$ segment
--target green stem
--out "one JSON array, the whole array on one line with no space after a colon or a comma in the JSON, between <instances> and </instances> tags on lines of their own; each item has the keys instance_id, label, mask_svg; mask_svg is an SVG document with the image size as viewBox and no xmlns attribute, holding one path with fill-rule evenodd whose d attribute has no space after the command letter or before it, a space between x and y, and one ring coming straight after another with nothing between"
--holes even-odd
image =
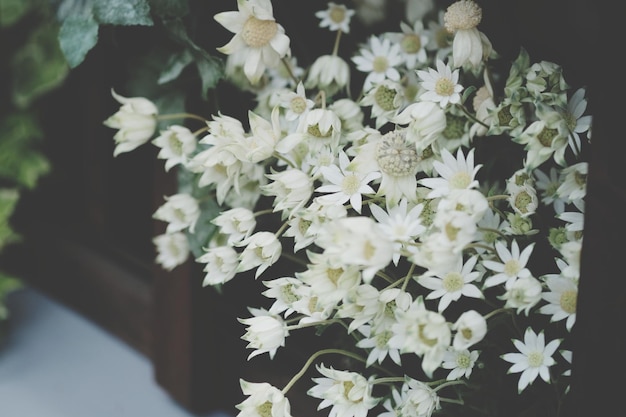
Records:
<instances>
[{"instance_id":1,"label":"green stem","mask_svg":"<svg viewBox=\"0 0 626 417\"><path fill-rule=\"evenodd\" d=\"M186 118L199 120L206 123L208 122L208 120L201 116L189 113L174 113L172 114L157 115L157 119L160 120L182 119Z\"/></svg>"},{"instance_id":2,"label":"green stem","mask_svg":"<svg viewBox=\"0 0 626 417\"><path fill-rule=\"evenodd\" d=\"M405 381L405 377L393 376L395 377L385 377L377 378L371 381L372 384L383 384L390 383L403 382Z\"/></svg>"},{"instance_id":3,"label":"green stem","mask_svg":"<svg viewBox=\"0 0 626 417\"><path fill-rule=\"evenodd\" d=\"M205 126L191 133L195 136L199 136L198 135L204 132L209 131L209 127L207 126Z\"/></svg>"},{"instance_id":4,"label":"green stem","mask_svg":"<svg viewBox=\"0 0 626 417\"><path fill-rule=\"evenodd\" d=\"M330 348L318 351L311 355L299 372L292 377L292 378L282 390L282 394L286 394L293 386L306 372L316 359L321 356L327 354L341 354L363 362L366 362L365 358L348 351L341 349Z\"/></svg>"},{"instance_id":5,"label":"green stem","mask_svg":"<svg viewBox=\"0 0 626 417\"><path fill-rule=\"evenodd\" d=\"M499 308L497 309L492 311L485 315L483 319L488 320L492 317L500 313L508 313L509 311L508 309L504 308Z\"/></svg>"},{"instance_id":6,"label":"green stem","mask_svg":"<svg viewBox=\"0 0 626 417\"><path fill-rule=\"evenodd\" d=\"M416 265L412 263L409 270L403 280L402 290L405 291L406 291L406 287L407 287L411 277L415 269Z\"/></svg>"},{"instance_id":7,"label":"green stem","mask_svg":"<svg viewBox=\"0 0 626 417\"><path fill-rule=\"evenodd\" d=\"M301 81L294 75L293 70L290 63L287 59L287 57L283 57L281 60L290 77L295 83L296 84L297 84Z\"/></svg>"},{"instance_id":8,"label":"green stem","mask_svg":"<svg viewBox=\"0 0 626 417\"><path fill-rule=\"evenodd\" d=\"M332 53L332 56L337 56L339 47L340 41L342 35L342 31L341 30L337 30L337 34L335 40Z\"/></svg>"},{"instance_id":9,"label":"green stem","mask_svg":"<svg viewBox=\"0 0 626 417\"><path fill-rule=\"evenodd\" d=\"M449 381L441 384L433 389L436 392L440 390L449 386L459 385L463 385L467 384L463 381L457 380L453 381Z\"/></svg>"}]
</instances>

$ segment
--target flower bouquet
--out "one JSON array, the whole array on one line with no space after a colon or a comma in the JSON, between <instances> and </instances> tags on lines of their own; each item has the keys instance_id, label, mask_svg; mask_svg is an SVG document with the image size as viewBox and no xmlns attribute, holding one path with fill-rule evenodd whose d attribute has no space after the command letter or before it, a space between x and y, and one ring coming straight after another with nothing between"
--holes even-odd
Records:
<instances>
[{"instance_id":1,"label":"flower bouquet","mask_svg":"<svg viewBox=\"0 0 626 417\"><path fill-rule=\"evenodd\" d=\"M575 322L587 170L584 150L591 138L591 116L586 114L585 87L570 87L559 64L546 61L535 62L523 48L512 62L504 62L481 27L482 9L476 1L460 0L441 8L433 2L408 1L395 30L368 34L353 51L340 53L342 40L350 36L354 18L366 23L376 18L374 2L326 3L315 14L320 30L337 34L329 52L300 67L288 32L275 18L271 0L237 0L237 9L218 13L213 17L233 38L217 50L224 56L224 80L254 98L244 118L225 114L161 114L158 107L146 97L128 97L112 91L121 108L103 123L115 130L115 156L149 143L157 147L166 171L176 167L181 179L178 193L167 196L153 217L167 224L165 233L154 238L158 263L169 271L191 258L204 266L204 286L226 287L248 272L263 283L266 305L249 306L249 317L239 317L251 360L262 354L279 361L281 350L290 348L289 335L315 328L320 345L283 386L241 379L241 389L246 399L236 406L240 416L290 417L290 391L295 384L308 384L306 391L330 417L465 415L557 415L568 393L571 356L570 332ZM293 268L277 268L285 258Z\"/></svg>"}]
</instances>

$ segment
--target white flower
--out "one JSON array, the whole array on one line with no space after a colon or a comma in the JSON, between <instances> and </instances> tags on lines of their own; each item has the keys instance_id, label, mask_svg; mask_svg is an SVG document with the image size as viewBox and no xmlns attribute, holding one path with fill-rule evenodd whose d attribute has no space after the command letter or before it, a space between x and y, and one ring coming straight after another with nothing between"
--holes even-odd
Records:
<instances>
[{"instance_id":1,"label":"white flower","mask_svg":"<svg viewBox=\"0 0 626 417\"><path fill-rule=\"evenodd\" d=\"M272 4L270 0L238 0L238 11L221 12L215 15L214 19L229 31L235 34L229 42L217 50L227 55L242 51L246 55L244 70L245 74L252 84L257 84L267 67L276 67L282 58L290 54L290 40L285 34L284 28L274 20Z\"/></svg>"},{"instance_id":2,"label":"white flower","mask_svg":"<svg viewBox=\"0 0 626 417\"><path fill-rule=\"evenodd\" d=\"M286 323L281 317L264 309L248 308L254 317L243 319L238 319L239 322L247 326L246 331L242 339L250 343L245 347L255 349L248 357L248 360L255 356L265 353L268 353L271 359L275 356L277 349L285 345L285 339L289 334Z\"/></svg>"},{"instance_id":3,"label":"white flower","mask_svg":"<svg viewBox=\"0 0 626 417\"><path fill-rule=\"evenodd\" d=\"M574 279L556 274L552 274L545 277L545 281L550 291L543 293L542 298L549 303L540 308L539 313L544 314L551 315L551 321L554 322L566 319L566 328L570 332L576 320L576 312L578 293L578 282Z\"/></svg>"},{"instance_id":4,"label":"white flower","mask_svg":"<svg viewBox=\"0 0 626 417\"><path fill-rule=\"evenodd\" d=\"M502 359L513 364L509 369L508 373L522 373L518 383L519 394L539 376L546 382L550 383L549 367L556 363L552 356L560 344L560 340L553 340L546 344L543 331L537 334L530 328L527 328L524 335L524 341L517 340L513 340L514 345L518 349L520 353L507 353L502 355Z\"/></svg>"},{"instance_id":5,"label":"white flower","mask_svg":"<svg viewBox=\"0 0 626 417\"><path fill-rule=\"evenodd\" d=\"M446 351L442 365L442 368L451 370L446 378L448 381L457 380L463 377L465 378L469 378L471 374L479 355L479 351L470 351L467 349L458 350L451 348Z\"/></svg>"},{"instance_id":6,"label":"white flower","mask_svg":"<svg viewBox=\"0 0 626 417\"><path fill-rule=\"evenodd\" d=\"M387 80L378 83L365 93L364 97L360 100L360 105L365 106L371 106L371 116L375 118L375 125L377 129L394 119L398 111L404 103L404 96L403 87L399 82Z\"/></svg>"},{"instance_id":7,"label":"white flower","mask_svg":"<svg viewBox=\"0 0 626 417\"><path fill-rule=\"evenodd\" d=\"M328 96L332 96L339 91L348 87L350 80L350 68L347 62L339 56L335 55L322 55L316 59L310 68L305 83L306 88L314 88L325 91Z\"/></svg>"},{"instance_id":8,"label":"white flower","mask_svg":"<svg viewBox=\"0 0 626 417\"><path fill-rule=\"evenodd\" d=\"M574 92L568 102L565 117L568 122L568 126L570 133L568 144L576 156L579 154L582 148L580 133L590 132L592 121L592 116L589 115L583 116L587 106L587 102L584 97L586 92L584 88L580 88Z\"/></svg>"},{"instance_id":9,"label":"white flower","mask_svg":"<svg viewBox=\"0 0 626 417\"><path fill-rule=\"evenodd\" d=\"M440 400L435 390L422 382L405 376L405 383L403 384L399 398L394 395L396 402L396 407L399 416L408 417L431 417L436 410L440 409Z\"/></svg>"},{"instance_id":10,"label":"white flower","mask_svg":"<svg viewBox=\"0 0 626 417\"><path fill-rule=\"evenodd\" d=\"M318 23L320 27L327 27L331 31L337 31L339 30L345 33L349 33L349 27L351 18L355 14L355 10L349 9L344 5L336 4L333 2L328 2L328 7L326 10L316 11L315 16L322 20Z\"/></svg>"},{"instance_id":11,"label":"white flower","mask_svg":"<svg viewBox=\"0 0 626 417\"><path fill-rule=\"evenodd\" d=\"M361 283L361 276L359 268L356 266L335 265L331 256L323 253L308 252L309 263L306 270L296 273L296 277L303 283L311 287L316 296L330 303L339 303L353 290Z\"/></svg>"},{"instance_id":12,"label":"white flower","mask_svg":"<svg viewBox=\"0 0 626 417\"><path fill-rule=\"evenodd\" d=\"M311 378L316 385L308 390L307 394L312 397L322 399L322 402L318 405L318 410L331 406L329 413L329 417L366 417L369 410L378 405L379 399L372 396L372 391L373 385L364 377L358 373L338 370L320 364L316 369L325 377L319 378Z\"/></svg>"},{"instance_id":13,"label":"white flower","mask_svg":"<svg viewBox=\"0 0 626 417\"><path fill-rule=\"evenodd\" d=\"M544 205L552 205L556 214L563 213L565 205L565 200L558 195L558 188L562 182L559 171L555 167L551 167L548 174L539 169L535 169L533 172L536 177L536 189L541 191L541 200Z\"/></svg>"},{"instance_id":14,"label":"white flower","mask_svg":"<svg viewBox=\"0 0 626 417\"><path fill-rule=\"evenodd\" d=\"M478 4L472 0L459 0L449 6L446 11L444 17L445 26L448 31L454 34L453 47L453 58L455 67L460 67L466 64L476 67L480 65L484 57L489 54L491 46L487 38L477 28L482 18L482 10Z\"/></svg>"},{"instance_id":15,"label":"white flower","mask_svg":"<svg viewBox=\"0 0 626 417\"><path fill-rule=\"evenodd\" d=\"M357 216L338 219L329 224L327 228L320 232L315 243L323 249L325 254L332 257L340 265L350 265L359 266L362 270L363 280L368 283L372 280L374 276L379 270L383 269L392 261L393 247L390 237L385 236L380 227L372 218L363 216Z\"/></svg>"},{"instance_id":16,"label":"white flower","mask_svg":"<svg viewBox=\"0 0 626 417\"><path fill-rule=\"evenodd\" d=\"M411 104L401 111L392 121L402 125L408 125L406 129L406 139L414 145L419 156L432 145L441 135L446 127L446 115L444 110L437 103L429 101L420 101Z\"/></svg>"},{"instance_id":17,"label":"white flower","mask_svg":"<svg viewBox=\"0 0 626 417\"><path fill-rule=\"evenodd\" d=\"M398 349L390 347L387 342L391 338L393 334L389 328L382 327L373 327L369 325L363 325L358 327L359 332L364 336L356 344L356 346L365 349L369 351L366 362L366 366L369 366L376 362L380 364L388 357L392 359L394 363L401 365L400 353Z\"/></svg>"},{"instance_id":18,"label":"white flower","mask_svg":"<svg viewBox=\"0 0 626 417\"><path fill-rule=\"evenodd\" d=\"M298 169L287 169L284 171L271 173L266 176L272 181L261 188L263 195L274 196L274 211L285 211L296 210L302 207L306 204L313 193L313 181L307 174Z\"/></svg>"},{"instance_id":19,"label":"white flower","mask_svg":"<svg viewBox=\"0 0 626 417\"><path fill-rule=\"evenodd\" d=\"M583 199L586 195L586 191L588 168L588 162L580 162L564 168L561 172L563 179L556 192L557 192L558 196L568 202L572 202Z\"/></svg>"},{"instance_id":20,"label":"white flower","mask_svg":"<svg viewBox=\"0 0 626 417\"><path fill-rule=\"evenodd\" d=\"M321 173L326 181L331 182L315 189L315 191L323 193L332 193L324 195L317 200L323 204L343 204L348 201L356 212L360 214L362 205L362 194L374 195L375 191L368 183L382 175L376 171L364 174L357 171L350 171L349 166L350 162L345 152L341 151L338 157L339 166L335 165L320 168Z\"/></svg>"},{"instance_id":21,"label":"white flower","mask_svg":"<svg viewBox=\"0 0 626 417\"><path fill-rule=\"evenodd\" d=\"M234 278L236 274L239 260L237 251L230 246L216 246L207 249L205 253L196 259L197 262L206 264L203 270L206 274L202 286L223 284Z\"/></svg>"},{"instance_id":22,"label":"white flower","mask_svg":"<svg viewBox=\"0 0 626 417\"><path fill-rule=\"evenodd\" d=\"M168 171L173 167L177 165L185 165L189 159L190 155L194 152L197 146L197 141L195 136L190 130L183 126L173 125L164 130L159 133L161 134L152 141L154 145L161 148L157 156L160 159L165 159L165 170Z\"/></svg>"},{"instance_id":23,"label":"white flower","mask_svg":"<svg viewBox=\"0 0 626 417\"><path fill-rule=\"evenodd\" d=\"M296 87L296 92L292 91L286 92L280 95L280 105L286 110L285 117L286 120L291 122L297 120L314 107L314 102L308 98L307 98L304 86L300 81Z\"/></svg>"},{"instance_id":24,"label":"white flower","mask_svg":"<svg viewBox=\"0 0 626 417\"><path fill-rule=\"evenodd\" d=\"M268 383L253 383L240 379L240 386L244 395L249 396L244 401L236 405L236 408L241 411L237 415L237 417L291 417L290 408L290 404L288 400L281 391Z\"/></svg>"},{"instance_id":25,"label":"white flower","mask_svg":"<svg viewBox=\"0 0 626 417\"><path fill-rule=\"evenodd\" d=\"M372 35L369 39L367 44L360 49L360 55L352 56L352 61L356 64L357 70L367 73L364 83L363 89L367 91L375 84L387 79L394 81L400 81L400 74L397 68L404 60L400 52L400 46L397 44L392 44L390 40Z\"/></svg>"},{"instance_id":26,"label":"white flower","mask_svg":"<svg viewBox=\"0 0 626 417\"><path fill-rule=\"evenodd\" d=\"M236 272L242 272L257 268L255 275L255 279L270 266L276 262L279 258L282 250L282 246L280 242L276 237L274 233L262 231L252 235L238 243L237 246L244 247L243 251L239 256L239 265Z\"/></svg>"},{"instance_id":27,"label":"white flower","mask_svg":"<svg viewBox=\"0 0 626 417\"><path fill-rule=\"evenodd\" d=\"M537 304L542 299L542 287L540 282L535 278L531 276L525 276L512 281L510 280L506 281L505 286L506 291L500 298L506 300L505 307L516 309L518 314L523 311L528 317L529 310Z\"/></svg>"},{"instance_id":28,"label":"white flower","mask_svg":"<svg viewBox=\"0 0 626 417\"><path fill-rule=\"evenodd\" d=\"M233 147L233 153L243 162L257 163L267 159L273 155L276 145L282 137L281 128L279 118L279 107L274 107L271 116L271 122L251 111L247 112L251 131L250 135L241 138L237 145Z\"/></svg>"},{"instance_id":29,"label":"white flower","mask_svg":"<svg viewBox=\"0 0 626 417\"><path fill-rule=\"evenodd\" d=\"M475 177L477 173L482 166L481 164L474 166L474 151L473 147L468 153L466 158L461 149L459 148L457 152L456 159L447 149L442 149L441 154L442 161L437 161L433 162L433 166L441 178L426 178L419 180L419 184L432 189L427 198L434 198L444 196L448 194L453 190L457 190L477 188L479 184Z\"/></svg>"},{"instance_id":30,"label":"white flower","mask_svg":"<svg viewBox=\"0 0 626 417\"><path fill-rule=\"evenodd\" d=\"M415 19L412 26L404 22L400 22L401 33L392 33L388 35L392 41L397 42L401 47L401 53L404 59L404 62L407 69L415 69L418 65L422 65L427 62L428 58L426 50L426 45L428 44L429 38L425 30L421 19Z\"/></svg>"},{"instance_id":31,"label":"white flower","mask_svg":"<svg viewBox=\"0 0 626 417\"><path fill-rule=\"evenodd\" d=\"M287 317L294 312L293 304L300 299L298 288L305 284L299 279L292 277L282 277L267 281L263 281L263 283L268 289L261 293L265 296L274 300L269 310L271 313L278 314L284 313L284 317Z\"/></svg>"},{"instance_id":32,"label":"white flower","mask_svg":"<svg viewBox=\"0 0 626 417\"><path fill-rule=\"evenodd\" d=\"M201 213L198 201L191 195L184 193L180 193L165 197L166 202L157 209L153 214L153 218L161 221L168 222L166 230L169 233L178 232L187 229L192 233L194 232L196 223L199 218Z\"/></svg>"},{"instance_id":33,"label":"white flower","mask_svg":"<svg viewBox=\"0 0 626 417\"><path fill-rule=\"evenodd\" d=\"M156 261L159 264L165 269L169 271L173 270L177 266L183 264L189 258L191 251L190 253L189 243L186 235L181 232L176 232L172 233L167 233L159 235L153 238L153 242L156 247L157 254Z\"/></svg>"},{"instance_id":34,"label":"white flower","mask_svg":"<svg viewBox=\"0 0 626 417\"><path fill-rule=\"evenodd\" d=\"M509 251L503 243L499 241L494 245L499 258L500 262L489 260L484 260L483 265L490 270L496 272L485 280L485 287L488 288L507 282L516 280L518 278L527 277L531 275L530 271L526 266L528 262L534 246L534 242L525 247L520 253L518 242L514 240L511 243L511 250Z\"/></svg>"},{"instance_id":35,"label":"white flower","mask_svg":"<svg viewBox=\"0 0 626 417\"><path fill-rule=\"evenodd\" d=\"M457 301L463 296L477 298L482 298L483 294L472 282L476 280L480 277L480 272L474 270L478 258L475 256L471 257L463 264L461 258L456 265L450 265L449 270L433 271L429 271L424 275L420 276L417 280L420 285L432 290L426 297L426 299L440 299L438 305L438 311L442 312L449 306L452 301Z\"/></svg>"},{"instance_id":36,"label":"white flower","mask_svg":"<svg viewBox=\"0 0 626 417\"><path fill-rule=\"evenodd\" d=\"M422 223L421 216L423 204L414 205L409 209L408 201L403 199L395 206L389 207L386 211L379 206L374 204L370 205L370 210L372 215L379 223L386 234L394 240L393 246L394 250L393 259L394 264L397 265L402 254L402 250L418 236L427 229Z\"/></svg>"},{"instance_id":37,"label":"white flower","mask_svg":"<svg viewBox=\"0 0 626 417\"><path fill-rule=\"evenodd\" d=\"M241 207L236 207L222 212L214 218L211 222L220 228L220 233L228 236L228 244L234 244L250 236L256 226L256 220L253 212L247 208Z\"/></svg>"},{"instance_id":38,"label":"white flower","mask_svg":"<svg viewBox=\"0 0 626 417\"><path fill-rule=\"evenodd\" d=\"M112 95L121 105L118 111L103 122L105 126L119 130L114 136L114 140L116 144L114 151L114 156L131 151L149 141L156 131L158 110L156 106L148 99L141 97L124 97L111 90Z\"/></svg>"},{"instance_id":39,"label":"white flower","mask_svg":"<svg viewBox=\"0 0 626 417\"><path fill-rule=\"evenodd\" d=\"M480 314L474 310L467 310L460 315L456 322L451 326L455 333L452 346L457 350L461 350L466 349L483 340L487 333L487 323L485 318Z\"/></svg>"},{"instance_id":40,"label":"white flower","mask_svg":"<svg viewBox=\"0 0 626 417\"><path fill-rule=\"evenodd\" d=\"M535 188L527 184L521 186L513 185L507 187L509 194L508 202L515 212L519 214L523 217L527 217L535 213L539 205L539 202Z\"/></svg>"},{"instance_id":41,"label":"white flower","mask_svg":"<svg viewBox=\"0 0 626 417\"><path fill-rule=\"evenodd\" d=\"M436 102L444 109L449 104L456 104L460 103L461 97L460 93L464 87L458 83L459 79L459 69L453 70L441 60L437 60L436 64L437 70L430 68L427 70L418 70L417 73L421 80L421 85L426 91L419 96L421 100Z\"/></svg>"}]
</instances>

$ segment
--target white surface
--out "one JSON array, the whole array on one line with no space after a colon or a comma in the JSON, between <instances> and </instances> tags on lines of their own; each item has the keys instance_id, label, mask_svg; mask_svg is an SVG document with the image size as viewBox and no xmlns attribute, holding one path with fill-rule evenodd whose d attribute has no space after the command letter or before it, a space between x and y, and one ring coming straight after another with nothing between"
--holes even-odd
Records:
<instances>
[{"instance_id":1,"label":"white surface","mask_svg":"<svg viewBox=\"0 0 626 417\"><path fill-rule=\"evenodd\" d=\"M0 417L196 417L176 404L154 380L152 365L149 360L103 330L71 310L30 288L23 288L9 295L8 303L11 313L11 323L9 335L0 346ZM210 417L229 417L225 414L214 413Z\"/></svg>"}]
</instances>

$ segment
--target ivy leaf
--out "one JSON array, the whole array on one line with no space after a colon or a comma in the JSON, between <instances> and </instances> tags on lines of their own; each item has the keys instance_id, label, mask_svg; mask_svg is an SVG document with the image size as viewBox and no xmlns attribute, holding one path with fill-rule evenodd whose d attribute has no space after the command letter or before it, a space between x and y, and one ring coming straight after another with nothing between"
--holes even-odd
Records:
<instances>
[{"instance_id":1,"label":"ivy leaf","mask_svg":"<svg viewBox=\"0 0 626 417\"><path fill-rule=\"evenodd\" d=\"M157 15L163 17L181 17L185 16L189 13L188 0L149 0L150 6L153 12Z\"/></svg>"},{"instance_id":2,"label":"ivy leaf","mask_svg":"<svg viewBox=\"0 0 626 417\"><path fill-rule=\"evenodd\" d=\"M30 189L34 188L39 178L50 170L49 162L42 153L33 148L33 144L43 136L33 116L27 113L15 113L0 121L0 177L8 180Z\"/></svg>"},{"instance_id":3,"label":"ivy leaf","mask_svg":"<svg viewBox=\"0 0 626 417\"><path fill-rule=\"evenodd\" d=\"M71 68L77 67L84 59L87 54L98 42L98 34L99 26L92 16L87 17L75 16L71 16L64 21L59 31L59 43L68 63Z\"/></svg>"},{"instance_id":4,"label":"ivy leaf","mask_svg":"<svg viewBox=\"0 0 626 417\"><path fill-rule=\"evenodd\" d=\"M30 35L28 40L15 54L11 63L13 76L13 102L19 108L24 108L37 98L60 85L69 72L69 67L58 41L59 26L55 21L40 26Z\"/></svg>"},{"instance_id":5,"label":"ivy leaf","mask_svg":"<svg viewBox=\"0 0 626 417\"><path fill-rule=\"evenodd\" d=\"M186 67L193 61L193 55L186 49L170 56L167 63L165 65L165 69L161 73L158 79L158 84L163 84L173 80L177 78Z\"/></svg>"},{"instance_id":6,"label":"ivy leaf","mask_svg":"<svg viewBox=\"0 0 626 417\"><path fill-rule=\"evenodd\" d=\"M150 6L147 0L95 0L94 7L94 12L96 20L101 24L122 25L133 25L152 26L154 23L150 14Z\"/></svg>"}]
</instances>

